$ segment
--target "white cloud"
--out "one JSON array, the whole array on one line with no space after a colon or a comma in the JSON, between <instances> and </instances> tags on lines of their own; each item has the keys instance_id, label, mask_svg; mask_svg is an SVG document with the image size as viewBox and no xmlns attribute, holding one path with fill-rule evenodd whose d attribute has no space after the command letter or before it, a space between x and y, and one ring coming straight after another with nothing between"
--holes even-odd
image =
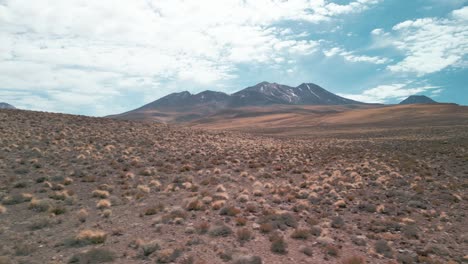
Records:
<instances>
[{"instance_id":1,"label":"white cloud","mask_svg":"<svg viewBox=\"0 0 468 264\"><path fill-rule=\"evenodd\" d=\"M456 10L455 9L452 13L453 17L460 20L468 20L468 6L466 6L460 9Z\"/></svg>"},{"instance_id":2,"label":"white cloud","mask_svg":"<svg viewBox=\"0 0 468 264\"><path fill-rule=\"evenodd\" d=\"M389 101L396 100L400 101L411 95L419 94L424 92L428 92L432 91L434 95L439 93L443 90L439 87L433 86L429 86L409 87L411 83L398 83L396 84L382 85L372 88L365 90L359 94L339 94L340 96L351 99L363 102L370 103L388 103Z\"/></svg>"},{"instance_id":3,"label":"white cloud","mask_svg":"<svg viewBox=\"0 0 468 264\"><path fill-rule=\"evenodd\" d=\"M363 62L375 64L384 64L389 62L390 60L389 59L377 56L355 55L355 53L353 52L347 51L341 48L335 47L328 50L324 50L323 52L326 57L341 56L347 61L352 62Z\"/></svg>"},{"instance_id":4,"label":"white cloud","mask_svg":"<svg viewBox=\"0 0 468 264\"><path fill-rule=\"evenodd\" d=\"M394 26L392 34L393 40L390 44L386 39L386 43L395 47L404 53L405 57L403 60L393 65L388 66L388 69L393 72L406 73L414 73L420 76L440 71L449 67L459 67L466 64L464 61L468 52L468 14L468 8L466 7L453 11L451 18L426 18L404 21Z\"/></svg>"},{"instance_id":5,"label":"white cloud","mask_svg":"<svg viewBox=\"0 0 468 264\"><path fill-rule=\"evenodd\" d=\"M378 0L355 0L343 6L323 0L222 0L201 0L195 1L173 0L95 0L2 0L0 6L0 89L20 89L35 94L45 89L54 89L63 92L63 96L44 95L50 106L43 110L57 109L72 111L82 105L81 101L89 101L88 92L97 91L104 96L117 96L131 88L145 94L156 94L150 87L165 80L176 82L192 81L204 85L235 77L237 64L252 63L259 64L280 63L313 53L318 50L318 42L301 39L307 36L307 32L295 32L290 28L277 26L279 22L296 21L316 23L329 20L342 15L361 12L376 4ZM72 93L83 99L74 104L68 99ZM53 106L61 104L60 99L70 103L62 108ZM30 104L13 101L26 107Z\"/></svg>"}]
</instances>

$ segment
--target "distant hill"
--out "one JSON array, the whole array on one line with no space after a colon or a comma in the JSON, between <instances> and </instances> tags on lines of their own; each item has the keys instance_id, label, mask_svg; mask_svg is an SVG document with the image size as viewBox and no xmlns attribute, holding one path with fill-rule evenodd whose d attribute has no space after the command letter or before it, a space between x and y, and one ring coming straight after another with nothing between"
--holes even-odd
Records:
<instances>
[{"instance_id":1,"label":"distant hill","mask_svg":"<svg viewBox=\"0 0 468 264\"><path fill-rule=\"evenodd\" d=\"M412 104L432 104L437 103L437 102L426 96L422 95L413 95L411 96L410 96L398 104L401 104L399 105Z\"/></svg>"},{"instance_id":2,"label":"distant hill","mask_svg":"<svg viewBox=\"0 0 468 264\"><path fill-rule=\"evenodd\" d=\"M7 103L1 102L0 103L0 109L16 109L15 107Z\"/></svg>"},{"instance_id":3,"label":"distant hill","mask_svg":"<svg viewBox=\"0 0 468 264\"><path fill-rule=\"evenodd\" d=\"M366 105L364 103L344 98L334 94L315 84L311 83L304 83L296 87L292 87L276 83L262 82L256 85L246 88L230 95L220 92L210 91L206 91L196 94L192 94L187 91L177 93L173 93L159 99L134 110L121 114L109 117L136 120L146 120L150 119L165 122L185 122L206 117L219 111L237 108L278 105L316 106L337 105Z\"/></svg>"}]
</instances>

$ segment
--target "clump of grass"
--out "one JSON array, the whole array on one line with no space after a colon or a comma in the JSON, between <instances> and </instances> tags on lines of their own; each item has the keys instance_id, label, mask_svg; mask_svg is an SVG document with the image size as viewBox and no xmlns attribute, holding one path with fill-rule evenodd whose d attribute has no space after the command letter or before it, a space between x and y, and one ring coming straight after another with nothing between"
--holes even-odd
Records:
<instances>
[{"instance_id":1,"label":"clump of grass","mask_svg":"<svg viewBox=\"0 0 468 264\"><path fill-rule=\"evenodd\" d=\"M30 203L28 207L31 210L38 212L44 212L48 211L51 207L51 205L50 201L46 200L42 200L33 198Z\"/></svg>"},{"instance_id":2,"label":"clump of grass","mask_svg":"<svg viewBox=\"0 0 468 264\"><path fill-rule=\"evenodd\" d=\"M234 216L238 215L241 211L240 209L234 206L226 206L222 208L221 207L219 214L220 212L220 215Z\"/></svg>"},{"instance_id":3,"label":"clump of grass","mask_svg":"<svg viewBox=\"0 0 468 264\"><path fill-rule=\"evenodd\" d=\"M32 230L38 230L52 226L54 223L50 218L46 217L42 217L35 219L30 223L29 228Z\"/></svg>"},{"instance_id":4,"label":"clump of grass","mask_svg":"<svg viewBox=\"0 0 468 264\"><path fill-rule=\"evenodd\" d=\"M226 237L232 234L232 229L224 224L220 223L209 228L208 232L210 236L217 237Z\"/></svg>"},{"instance_id":5,"label":"clump of grass","mask_svg":"<svg viewBox=\"0 0 468 264\"><path fill-rule=\"evenodd\" d=\"M16 256L28 256L32 254L36 249L33 245L25 243L17 243L14 247L14 251Z\"/></svg>"},{"instance_id":6,"label":"clump of grass","mask_svg":"<svg viewBox=\"0 0 468 264\"><path fill-rule=\"evenodd\" d=\"M260 228L259 228L262 233L270 233L274 228L272 224L270 223L264 223L260 225Z\"/></svg>"},{"instance_id":7,"label":"clump of grass","mask_svg":"<svg viewBox=\"0 0 468 264\"><path fill-rule=\"evenodd\" d=\"M156 251L161 249L161 244L159 240L154 240L152 241L140 243L140 247L142 251L142 255L146 257L150 255Z\"/></svg>"},{"instance_id":8,"label":"clump of grass","mask_svg":"<svg viewBox=\"0 0 468 264\"><path fill-rule=\"evenodd\" d=\"M257 256L245 255L241 255L239 256L235 256L232 263L235 264L261 264L263 263L261 257Z\"/></svg>"},{"instance_id":9,"label":"clump of grass","mask_svg":"<svg viewBox=\"0 0 468 264\"><path fill-rule=\"evenodd\" d=\"M375 243L374 247L375 251L380 254L384 255L386 257L391 258L393 255L391 247L388 245L387 241L383 240L379 240Z\"/></svg>"},{"instance_id":10,"label":"clump of grass","mask_svg":"<svg viewBox=\"0 0 468 264\"><path fill-rule=\"evenodd\" d=\"M361 256L352 256L347 258L346 257L343 261L342 259L342 264L365 264L366 262L365 258Z\"/></svg>"},{"instance_id":11,"label":"clump of grass","mask_svg":"<svg viewBox=\"0 0 468 264\"><path fill-rule=\"evenodd\" d=\"M300 247L299 251L304 254L308 256L312 256L313 254L313 249L309 246L303 246L301 247Z\"/></svg>"},{"instance_id":12,"label":"clump of grass","mask_svg":"<svg viewBox=\"0 0 468 264\"><path fill-rule=\"evenodd\" d=\"M112 207L111 206L111 202L109 201L111 200L103 199L99 201L96 206L99 209L104 209Z\"/></svg>"},{"instance_id":13,"label":"clump of grass","mask_svg":"<svg viewBox=\"0 0 468 264\"><path fill-rule=\"evenodd\" d=\"M272 225L273 229L279 229L284 230L289 227L297 228L297 221L294 216L290 213L275 213L271 214L267 213L268 214L260 218L259 223L260 221L260 224L270 223Z\"/></svg>"},{"instance_id":14,"label":"clump of grass","mask_svg":"<svg viewBox=\"0 0 468 264\"><path fill-rule=\"evenodd\" d=\"M107 218L111 217L112 213L112 210L108 209L106 209L102 212L102 216L105 218Z\"/></svg>"},{"instance_id":15,"label":"clump of grass","mask_svg":"<svg viewBox=\"0 0 468 264\"><path fill-rule=\"evenodd\" d=\"M59 191L55 192L50 195L49 194L49 198L56 200L62 200L62 201L66 199L68 198L66 197L69 197L68 193L65 191Z\"/></svg>"},{"instance_id":16,"label":"clump of grass","mask_svg":"<svg viewBox=\"0 0 468 264\"><path fill-rule=\"evenodd\" d=\"M251 240L253 238L253 234L249 229L245 228L240 228L242 229L238 229L236 233L237 239L241 244L242 244L247 241Z\"/></svg>"},{"instance_id":17,"label":"clump of grass","mask_svg":"<svg viewBox=\"0 0 468 264\"><path fill-rule=\"evenodd\" d=\"M77 236L75 237L75 241L81 244L97 244L104 243L107 237L107 235L104 231L96 230L84 230L80 232L79 232Z\"/></svg>"},{"instance_id":18,"label":"clump of grass","mask_svg":"<svg viewBox=\"0 0 468 264\"><path fill-rule=\"evenodd\" d=\"M234 219L234 223L235 222L237 226L244 226L246 225L248 220L246 218L242 217L237 217Z\"/></svg>"},{"instance_id":19,"label":"clump of grass","mask_svg":"<svg viewBox=\"0 0 468 264\"><path fill-rule=\"evenodd\" d=\"M299 229L295 229L291 235L291 238L296 239L302 240L306 240L308 238L310 234L310 230L309 229L301 228L297 228Z\"/></svg>"},{"instance_id":20,"label":"clump of grass","mask_svg":"<svg viewBox=\"0 0 468 264\"><path fill-rule=\"evenodd\" d=\"M95 197L103 199L108 198L110 194L109 193L108 191L102 190L95 190L92 192L92 196Z\"/></svg>"},{"instance_id":21,"label":"clump of grass","mask_svg":"<svg viewBox=\"0 0 468 264\"><path fill-rule=\"evenodd\" d=\"M202 234L206 234L208 231L210 227L210 226L209 222L203 221L205 222L202 222L196 225L195 228L197 232L197 233Z\"/></svg>"},{"instance_id":22,"label":"clump of grass","mask_svg":"<svg viewBox=\"0 0 468 264\"><path fill-rule=\"evenodd\" d=\"M5 205L13 205L22 203L26 202L31 201L32 197L31 195L22 193L18 193L8 196L7 195L4 199L3 197L2 203Z\"/></svg>"},{"instance_id":23,"label":"clump of grass","mask_svg":"<svg viewBox=\"0 0 468 264\"><path fill-rule=\"evenodd\" d=\"M287 254L287 244L283 237L278 235L272 235L274 236L270 237L271 244L270 249L273 253L280 254Z\"/></svg>"},{"instance_id":24,"label":"clump of grass","mask_svg":"<svg viewBox=\"0 0 468 264\"><path fill-rule=\"evenodd\" d=\"M73 255L68 262L69 263L80 263L78 264L85 263L101 263L112 262L115 260L116 256L115 252L112 251L107 249L101 248L96 248L84 252Z\"/></svg>"},{"instance_id":25,"label":"clump of grass","mask_svg":"<svg viewBox=\"0 0 468 264\"><path fill-rule=\"evenodd\" d=\"M333 217L332 219L331 226L334 228L339 229L337 228L342 228L345 224L344 220L341 217L337 216L338 217Z\"/></svg>"},{"instance_id":26,"label":"clump of grass","mask_svg":"<svg viewBox=\"0 0 468 264\"><path fill-rule=\"evenodd\" d=\"M80 209L77 214L77 217L79 221L83 223L84 221L85 223L86 219L89 215L88 211L85 209Z\"/></svg>"},{"instance_id":27,"label":"clump of grass","mask_svg":"<svg viewBox=\"0 0 468 264\"><path fill-rule=\"evenodd\" d=\"M168 248L170 249L165 249L158 252L157 259L157 263L170 263L175 262L176 259L182 254L182 250L180 249L176 249Z\"/></svg>"},{"instance_id":28,"label":"clump of grass","mask_svg":"<svg viewBox=\"0 0 468 264\"><path fill-rule=\"evenodd\" d=\"M196 199L193 199L187 203L186 208L189 211L199 211L204 209L204 205L202 201L201 202L198 198L194 198Z\"/></svg>"},{"instance_id":29,"label":"clump of grass","mask_svg":"<svg viewBox=\"0 0 468 264\"><path fill-rule=\"evenodd\" d=\"M329 245L326 245L324 250L326 254L327 255L331 256L336 257L339 255L339 251L338 247L335 246L331 244L327 244Z\"/></svg>"},{"instance_id":30,"label":"clump of grass","mask_svg":"<svg viewBox=\"0 0 468 264\"><path fill-rule=\"evenodd\" d=\"M55 215L58 215L65 214L67 210L66 210L65 206L59 205L56 205L52 206L49 210L49 212Z\"/></svg>"}]
</instances>

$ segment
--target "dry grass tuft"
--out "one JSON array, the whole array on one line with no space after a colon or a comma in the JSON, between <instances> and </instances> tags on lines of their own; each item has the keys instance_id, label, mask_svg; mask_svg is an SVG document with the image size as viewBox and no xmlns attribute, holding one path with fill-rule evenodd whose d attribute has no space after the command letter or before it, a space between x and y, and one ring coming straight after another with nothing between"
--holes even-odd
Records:
<instances>
[{"instance_id":1,"label":"dry grass tuft","mask_svg":"<svg viewBox=\"0 0 468 264\"><path fill-rule=\"evenodd\" d=\"M107 235L104 231L96 230L84 230L80 232L79 232L77 236L75 238L76 242L84 244L97 244L104 243L107 237Z\"/></svg>"},{"instance_id":2,"label":"dry grass tuft","mask_svg":"<svg viewBox=\"0 0 468 264\"><path fill-rule=\"evenodd\" d=\"M111 200L103 199L99 201L96 206L99 209L104 209L112 207L111 206L111 202L109 201Z\"/></svg>"}]
</instances>

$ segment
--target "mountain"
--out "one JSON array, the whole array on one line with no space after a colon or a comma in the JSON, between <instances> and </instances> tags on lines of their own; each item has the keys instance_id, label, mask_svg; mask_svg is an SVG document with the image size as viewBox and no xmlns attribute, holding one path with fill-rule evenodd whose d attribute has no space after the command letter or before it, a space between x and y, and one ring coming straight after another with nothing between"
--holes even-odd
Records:
<instances>
[{"instance_id":1,"label":"mountain","mask_svg":"<svg viewBox=\"0 0 468 264\"><path fill-rule=\"evenodd\" d=\"M16 109L15 107L7 103L1 102L0 103L0 109Z\"/></svg>"},{"instance_id":2,"label":"mountain","mask_svg":"<svg viewBox=\"0 0 468 264\"><path fill-rule=\"evenodd\" d=\"M426 96L422 95L413 95L411 96L410 96L398 104L401 104L399 105L412 104L433 104L437 103L437 102Z\"/></svg>"},{"instance_id":3,"label":"mountain","mask_svg":"<svg viewBox=\"0 0 468 264\"><path fill-rule=\"evenodd\" d=\"M357 104L363 104L359 102L340 97L330 92L315 84L309 83L304 83L296 87L292 87L285 85L274 83L263 82L254 86L248 87L231 95L220 92L206 91L196 94L192 94L186 91L178 93L173 93L168 95L135 110L161 109L182 110L196 106L205 105L210 105L217 108L255 106L263 106L276 104L297 105L334 105Z\"/></svg>"},{"instance_id":4,"label":"mountain","mask_svg":"<svg viewBox=\"0 0 468 264\"><path fill-rule=\"evenodd\" d=\"M220 92L210 91L206 91L196 94L192 94L187 91L170 94L134 110L117 115L110 116L108 117L115 118L137 120L153 120L170 123L187 122L204 118L225 110L229 112L232 109L254 107L263 107L275 105L303 106L350 105L366 105L366 104L341 97L336 95L313 83L304 83L296 87L292 87L276 83L262 82L256 85L246 88L230 95Z\"/></svg>"}]
</instances>

